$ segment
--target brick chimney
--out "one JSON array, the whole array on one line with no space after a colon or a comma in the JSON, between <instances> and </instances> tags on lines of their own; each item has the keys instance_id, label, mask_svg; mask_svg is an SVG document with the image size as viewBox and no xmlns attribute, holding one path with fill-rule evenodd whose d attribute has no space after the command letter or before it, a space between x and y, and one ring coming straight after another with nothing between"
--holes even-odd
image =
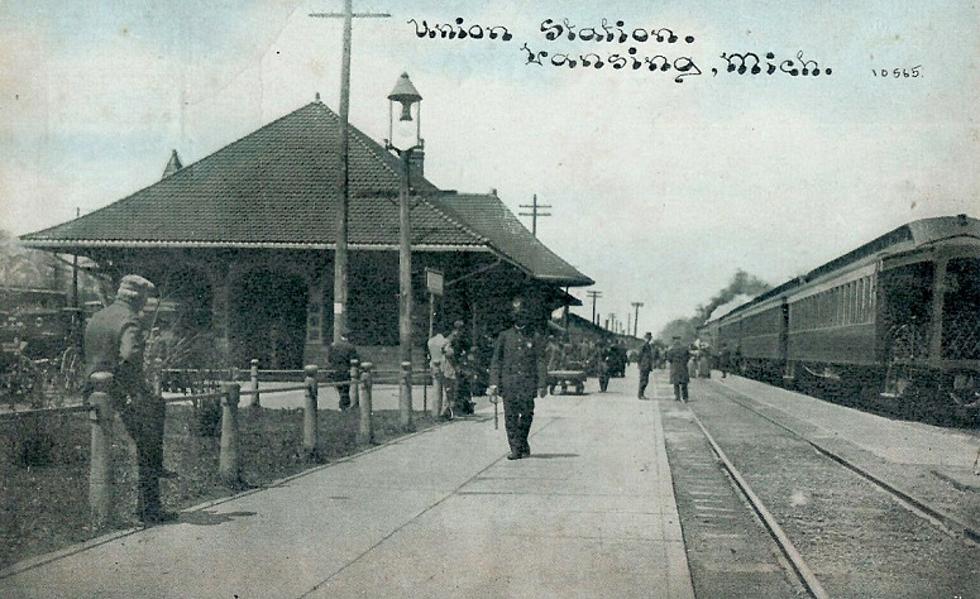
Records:
<instances>
[{"instance_id":1,"label":"brick chimney","mask_svg":"<svg viewBox=\"0 0 980 599\"><path fill-rule=\"evenodd\" d=\"M409 158L409 162L410 172L412 176L424 177L424 164L425 154L423 149L417 149L412 151Z\"/></svg>"}]
</instances>

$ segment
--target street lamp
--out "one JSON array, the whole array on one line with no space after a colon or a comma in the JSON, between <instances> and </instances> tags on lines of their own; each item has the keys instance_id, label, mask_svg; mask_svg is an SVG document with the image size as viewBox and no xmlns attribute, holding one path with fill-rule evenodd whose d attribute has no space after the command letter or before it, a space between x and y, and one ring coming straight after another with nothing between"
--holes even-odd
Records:
<instances>
[{"instance_id":1,"label":"street lamp","mask_svg":"<svg viewBox=\"0 0 980 599\"><path fill-rule=\"evenodd\" d=\"M402 364L408 363L408 369L410 374L412 359L412 315L413 299L412 295L411 236L410 207L409 203L411 155L414 151L423 149L423 141L420 135L420 105L422 98L410 80L407 73L403 72L389 96L389 137L385 141L385 147L399 156L401 164L401 175L399 195L400 234L399 249L399 354ZM415 106L416 131L414 144L404 149L396 147L393 142L393 116L395 102L401 104L399 122L412 122L412 106ZM412 400L411 379L409 374L408 381L400 385L399 404L401 426L406 429L410 428L412 423Z\"/></svg>"}]
</instances>

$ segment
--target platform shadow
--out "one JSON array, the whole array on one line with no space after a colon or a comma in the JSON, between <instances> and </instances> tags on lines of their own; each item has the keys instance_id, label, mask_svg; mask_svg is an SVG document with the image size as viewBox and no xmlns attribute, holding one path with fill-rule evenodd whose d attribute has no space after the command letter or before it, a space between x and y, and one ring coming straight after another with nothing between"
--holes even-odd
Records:
<instances>
[{"instance_id":1,"label":"platform shadow","mask_svg":"<svg viewBox=\"0 0 980 599\"><path fill-rule=\"evenodd\" d=\"M239 518L255 516L257 512L245 511L222 513L201 510L201 511L188 512L180 514L178 522L200 526L213 526L227 523Z\"/></svg>"},{"instance_id":2,"label":"platform shadow","mask_svg":"<svg viewBox=\"0 0 980 599\"><path fill-rule=\"evenodd\" d=\"M580 457L580 454L574 453L533 453L524 459L552 459L571 458L575 458Z\"/></svg>"}]
</instances>

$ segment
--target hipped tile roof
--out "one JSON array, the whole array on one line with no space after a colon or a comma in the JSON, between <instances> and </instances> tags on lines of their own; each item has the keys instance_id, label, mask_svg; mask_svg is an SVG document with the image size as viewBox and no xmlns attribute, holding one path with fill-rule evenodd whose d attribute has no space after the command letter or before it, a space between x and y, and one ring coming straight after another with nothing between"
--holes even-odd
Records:
<instances>
[{"instance_id":1,"label":"hipped tile roof","mask_svg":"<svg viewBox=\"0 0 980 599\"><path fill-rule=\"evenodd\" d=\"M71 221L20 238L31 248L58 250L89 247L188 246L238 247L332 248L335 241L337 207L339 198L339 117L318 100L268 124L208 156L115 203ZM467 249L496 251L537 278L565 285L591 285L591 281L537 241L496 197L445 194L421 176L411 177L416 200L412 208L413 249ZM350 165L349 243L354 247L395 247L398 242L399 224L397 202L400 166L398 159L365 134L351 126Z\"/></svg>"}]
</instances>

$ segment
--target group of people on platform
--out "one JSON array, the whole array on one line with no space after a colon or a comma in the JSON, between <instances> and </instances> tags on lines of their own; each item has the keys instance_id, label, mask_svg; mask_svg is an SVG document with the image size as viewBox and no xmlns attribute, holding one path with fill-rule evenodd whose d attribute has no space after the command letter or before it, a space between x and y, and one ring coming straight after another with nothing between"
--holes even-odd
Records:
<instances>
[{"instance_id":1,"label":"group of people on platform","mask_svg":"<svg viewBox=\"0 0 980 599\"><path fill-rule=\"evenodd\" d=\"M715 355L708 344L696 341L689 346L682 344L680 336L673 336L671 345L662 351L652 343L652 334L648 331L644 337L644 343L639 351L637 363L639 369L638 398L646 400L645 391L648 384L651 371L659 364L664 362L669 365L669 380L673 388L675 401L689 400L688 385L692 375L701 378L710 378L713 365L722 371L722 378L727 377L731 361L731 353L724 341Z\"/></svg>"},{"instance_id":2,"label":"group of people on platform","mask_svg":"<svg viewBox=\"0 0 980 599\"><path fill-rule=\"evenodd\" d=\"M430 372L436 394L434 401L438 402L438 411L442 418L449 420L455 416L472 414L475 406L473 397L481 395L486 391L488 373L486 349L476 344L467 344L463 320L458 320L453 323L452 328L446 331L437 331L426 343Z\"/></svg>"}]
</instances>

